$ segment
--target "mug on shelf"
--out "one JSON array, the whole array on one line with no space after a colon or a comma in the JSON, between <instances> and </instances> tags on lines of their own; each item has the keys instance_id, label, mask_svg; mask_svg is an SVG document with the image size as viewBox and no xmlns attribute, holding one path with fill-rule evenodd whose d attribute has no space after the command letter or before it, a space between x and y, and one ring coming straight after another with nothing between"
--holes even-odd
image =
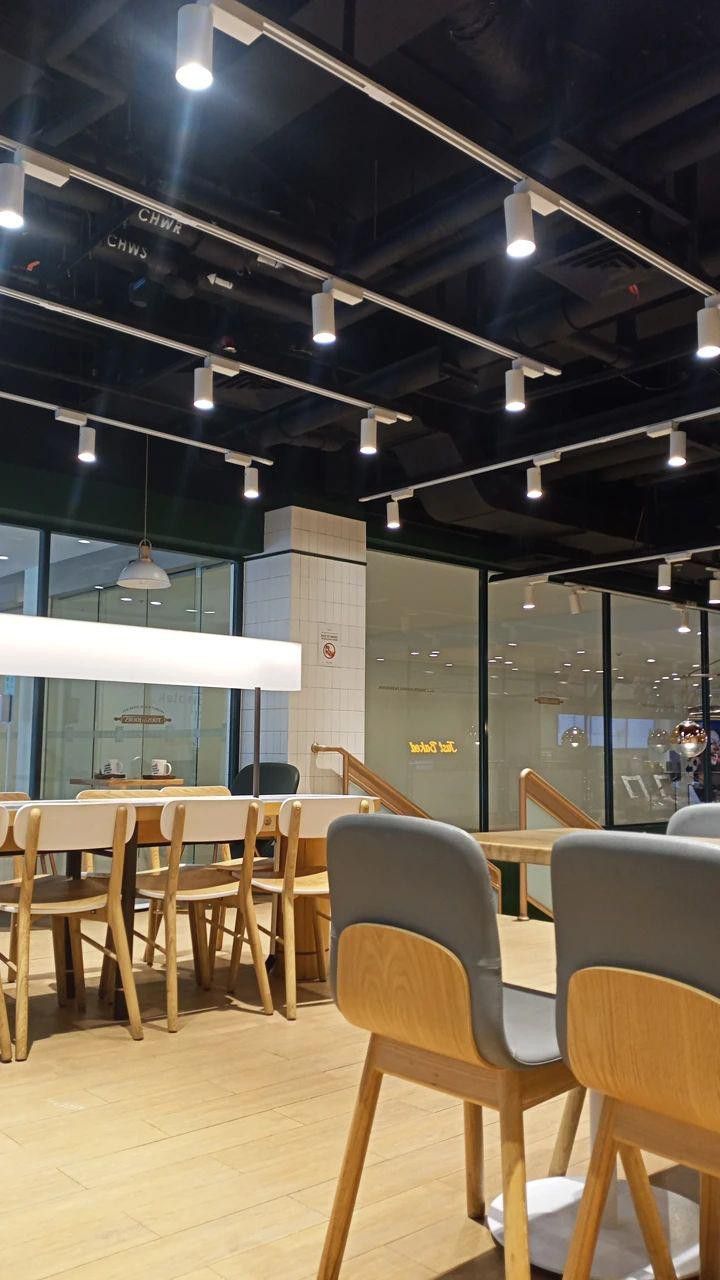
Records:
<instances>
[{"instance_id":1,"label":"mug on shelf","mask_svg":"<svg viewBox=\"0 0 720 1280\"><path fill-rule=\"evenodd\" d=\"M101 771L103 775L112 777L115 776L122 775L124 772L123 762L118 759L111 759L104 763Z\"/></svg>"},{"instance_id":2,"label":"mug on shelf","mask_svg":"<svg viewBox=\"0 0 720 1280\"><path fill-rule=\"evenodd\" d=\"M155 776L172 776L172 764L168 760L160 759L153 759L151 762L151 773Z\"/></svg>"}]
</instances>

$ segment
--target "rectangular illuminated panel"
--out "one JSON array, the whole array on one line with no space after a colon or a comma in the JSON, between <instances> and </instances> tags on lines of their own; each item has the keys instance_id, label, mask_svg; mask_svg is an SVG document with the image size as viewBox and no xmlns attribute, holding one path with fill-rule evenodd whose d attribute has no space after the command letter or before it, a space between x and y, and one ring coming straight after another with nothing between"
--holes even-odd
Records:
<instances>
[{"instance_id":1,"label":"rectangular illuminated panel","mask_svg":"<svg viewBox=\"0 0 720 1280\"><path fill-rule=\"evenodd\" d=\"M0 673L7 675L131 683L249 689L257 687L270 691L293 691L301 688L301 644L251 638L20 615L0 614Z\"/></svg>"}]
</instances>

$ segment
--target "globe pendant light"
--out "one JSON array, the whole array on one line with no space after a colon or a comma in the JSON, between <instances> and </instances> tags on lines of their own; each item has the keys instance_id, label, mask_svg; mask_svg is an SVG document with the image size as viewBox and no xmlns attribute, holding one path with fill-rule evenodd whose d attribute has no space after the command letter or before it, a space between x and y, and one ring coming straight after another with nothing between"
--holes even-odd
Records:
<instances>
[{"instance_id":1,"label":"globe pendant light","mask_svg":"<svg viewBox=\"0 0 720 1280\"><path fill-rule=\"evenodd\" d=\"M583 748L587 746L587 736L584 729L575 724L565 730L561 737L561 746L573 749Z\"/></svg>"},{"instance_id":2,"label":"globe pendant light","mask_svg":"<svg viewBox=\"0 0 720 1280\"><path fill-rule=\"evenodd\" d=\"M702 726L687 718L673 728L669 738L669 746L686 759L692 759L698 756L705 750L708 740L706 731Z\"/></svg>"},{"instance_id":3,"label":"globe pendant light","mask_svg":"<svg viewBox=\"0 0 720 1280\"><path fill-rule=\"evenodd\" d=\"M144 511L144 532L138 548L138 556L127 564L117 579L117 586L147 591L168 589L172 584L165 570L152 559L152 546L147 536L149 458L149 437L146 436Z\"/></svg>"}]
</instances>

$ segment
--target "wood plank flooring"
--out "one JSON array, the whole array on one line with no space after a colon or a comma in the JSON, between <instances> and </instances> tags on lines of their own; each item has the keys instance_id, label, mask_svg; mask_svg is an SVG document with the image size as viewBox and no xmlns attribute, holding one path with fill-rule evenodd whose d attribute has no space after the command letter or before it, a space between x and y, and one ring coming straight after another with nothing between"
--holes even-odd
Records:
<instances>
[{"instance_id":1,"label":"wood plank flooring","mask_svg":"<svg viewBox=\"0 0 720 1280\"><path fill-rule=\"evenodd\" d=\"M49 929L32 930L31 1052L27 1061L0 1067L0 1162L3 1192L0 1213L3 1273L27 1280L59 1277L63 1280L311 1280L315 1275L367 1037L346 1024L317 984L301 987L297 1023L285 1022L281 981L272 982L277 1011L271 1020L261 1013L250 963L243 963L236 999L224 995L227 955L219 958L214 991L204 994L195 988L185 921L181 922L181 1030L173 1037L164 1028L161 975L135 961L146 1039L133 1043L126 1027L105 1021L96 1002L96 954L87 947L88 1013L83 1017L56 1005ZM341 1280L501 1280L503 1262L486 1229L465 1217L461 1105L441 1094L386 1079ZM506 979L553 990L555 969L550 925L503 920ZM545 1175L562 1105L556 1101L535 1109L526 1116L529 1178ZM487 1200L501 1189L497 1117L486 1112ZM588 1157L587 1123L583 1120L572 1167L583 1171Z\"/></svg>"}]
</instances>

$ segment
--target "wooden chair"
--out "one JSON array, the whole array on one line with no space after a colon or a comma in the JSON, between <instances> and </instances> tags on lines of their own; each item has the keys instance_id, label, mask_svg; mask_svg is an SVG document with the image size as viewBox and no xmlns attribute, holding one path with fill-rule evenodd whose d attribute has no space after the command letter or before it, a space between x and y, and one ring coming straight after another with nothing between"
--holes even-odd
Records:
<instances>
[{"instance_id":1,"label":"wooden chair","mask_svg":"<svg viewBox=\"0 0 720 1280\"><path fill-rule=\"evenodd\" d=\"M344 817L333 824L328 836L328 864L332 906L331 980L338 1007L348 1021L371 1032L371 1036L317 1279L338 1280L383 1075L388 1074L432 1087L464 1100L467 1208L470 1217L484 1216L482 1107L499 1111L505 1235L505 1270L508 1280L530 1280L528 1241L523 1111L576 1087L576 1081L561 1059L555 1033L555 999L549 996L503 984L494 895L485 858L472 837L454 827L424 819L376 815L371 822L362 817ZM566 1143L565 1169L574 1133Z\"/></svg>"},{"instance_id":2,"label":"wooden chair","mask_svg":"<svg viewBox=\"0 0 720 1280\"><path fill-rule=\"evenodd\" d=\"M247 910L248 901L252 906L251 875L257 828L262 818L262 805L256 800L222 796L167 800L161 813L160 824L163 836L170 841L168 869L141 874L137 880L138 895L160 903L165 926L164 947L154 940L154 945L166 955L166 998L168 1031L178 1031L177 924L178 907L185 906L189 914L197 982L206 989L210 987L213 973L215 948L208 950L206 910L219 902L236 907L237 912L228 988L234 990L244 933L247 929L256 976L265 1013L272 1014L273 1006L254 912ZM226 843L234 840L245 840L245 854L242 861L225 861L203 866L181 866L183 847L188 843Z\"/></svg>"},{"instance_id":3,"label":"wooden chair","mask_svg":"<svg viewBox=\"0 0 720 1280\"><path fill-rule=\"evenodd\" d=\"M161 788L159 795L176 797L231 796L231 790L223 785L207 785L169 786ZM225 930L225 907L217 904L213 909L213 933L214 945L217 950L221 947L223 934ZM159 902L151 902L148 925L150 939L156 939L162 919L162 910ZM229 844L214 844L212 861L230 861L232 856ZM152 966L154 958L154 942L148 941L145 952L145 962ZM160 865L158 857L157 868Z\"/></svg>"},{"instance_id":4,"label":"wooden chair","mask_svg":"<svg viewBox=\"0 0 720 1280\"><path fill-rule=\"evenodd\" d=\"M675 1268L641 1152L648 1151L700 1171L700 1277L715 1280L720 1274L720 942L716 906L720 897L720 848L687 838L605 832L563 837L554 848L552 870L558 954L558 1030L565 1057L580 1081L603 1095L602 1112L564 1274L565 1280L588 1280L608 1191L619 1153L656 1280L674 1280Z\"/></svg>"},{"instance_id":5,"label":"wooden chair","mask_svg":"<svg viewBox=\"0 0 720 1280\"><path fill-rule=\"evenodd\" d=\"M12 1058L12 1049L8 1015L2 983L0 980L0 1062L10 1062ZM0 845L4 842L8 834L10 816L8 811L3 805L0 809ZM14 974L15 969L8 965L9 971Z\"/></svg>"},{"instance_id":6,"label":"wooden chair","mask_svg":"<svg viewBox=\"0 0 720 1280\"><path fill-rule=\"evenodd\" d=\"M297 865L300 840L325 840L332 821L346 814L370 813L370 800L357 796L329 796L288 799L281 805L278 817L278 832L286 841L284 868L278 866L280 855L276 856L276 868L271 871L254 872L252 878L252 890L274 898L272 924L270 931L261 928L270 938L272 952L279 943L283 950L287 1019L294 1020L297 1016L297 997L295 939L295 901L301 897L311 900L313 905L313 924L319 981L325 981L327 977L325 946L321 921L329 915L320 911L318 903L330 899L327 871L316 867L298 872ZM283 929L282 938L278 932L278 906Z\"/></svg>"},{"instance_id":7,"label":"wooden chair","mask_svg":"<svg viewBox=\"0 0 720 1280\"><path fill-rule=\"evenodd\" d=\"M28 1054L30 934L32 919L47 915L51 919L59 1004L64 1005L67 999L64 922L69 928L77 1007L81 1010L86 1006L82 946L83 940L105 953L109 949L81 932L81 920L90 918L108 923L114 940L113 958L119 966L133 1039L142 1039L143 1034L120 898L125 849L135 827L135 808L109 800L105 804L62 801L23 806L15 815L13 833L16 844L24 851L21 880L0 884L0 909L18 915L18 945L16 991L15 1058L22 1061ZM112 866L109 877L88 876L77 880L62 876L35 877L39 853L89 849L111 848Z\"/></svg>"},{"instance_id":8,"label":"wooden chair","mask_svg":"<svg viewBox=\"0 0 720 1280\"><path fill-rule=\"evenodd\" d=\"M15 982L17 950L17 917L13 916L11 920L10 934L8 973L8 982ZM0 803L11 802L28 802L30 798L29 793L22 791L6 791L0 793ZM41 874L56 873L57 867L55 855L44 853L39 858ZM22 858L16 854L13 858L13 875L15 879L19 879L22 871Z\"/></svg>"}]
</instances>

